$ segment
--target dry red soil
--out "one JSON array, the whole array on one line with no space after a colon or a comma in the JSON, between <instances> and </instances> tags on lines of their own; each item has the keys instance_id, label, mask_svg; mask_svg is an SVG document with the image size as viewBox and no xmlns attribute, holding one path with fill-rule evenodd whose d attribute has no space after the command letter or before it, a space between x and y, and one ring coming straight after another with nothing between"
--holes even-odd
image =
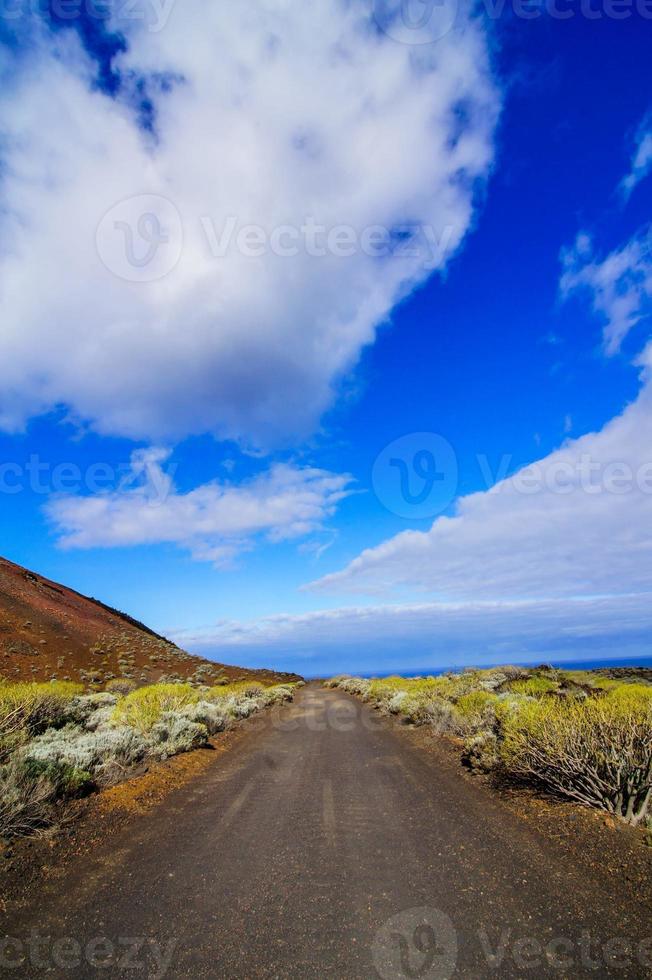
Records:
<instances>
[{"instance_id":1,"label":"dry red soil","mask_svg":"<svg viewBox=\"0 0 652 980\"><path fill-rule=\"evenodd\" d=\"M166 679L181 679L210 684L221 678L232 680L253 678L263 681L276 682L299 679L295 675L221 665L189 654L142 624L94 599L88 598L0 557L0 676L12 681L25 680L47 681L51 679L79 681L87 685L100 687L113 678L127 677L138 684L151 683Z\"/></svg>"}]
</instances>

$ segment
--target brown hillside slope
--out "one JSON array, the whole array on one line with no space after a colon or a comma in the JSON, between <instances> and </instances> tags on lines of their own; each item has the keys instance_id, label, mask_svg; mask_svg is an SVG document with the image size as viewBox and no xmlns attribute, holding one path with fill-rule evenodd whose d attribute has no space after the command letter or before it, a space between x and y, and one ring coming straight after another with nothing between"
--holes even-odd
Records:
<instances>
[{"instance_id":1,"label":"brown hillside slope","mask_svg":"<svg viewBox=\"0 0 652 980\"><path fill-rule=\"evenodd\" d=\"M250 678L272 682L299 678L294 675L220 665L189 654L135 620L109 607L0 558L0 676L10 680L35 680L66 679L101 686L113 678L127 677L139 684L178 679L210 684L222 676L230 680Z\"/></svg>"}]
</instances>

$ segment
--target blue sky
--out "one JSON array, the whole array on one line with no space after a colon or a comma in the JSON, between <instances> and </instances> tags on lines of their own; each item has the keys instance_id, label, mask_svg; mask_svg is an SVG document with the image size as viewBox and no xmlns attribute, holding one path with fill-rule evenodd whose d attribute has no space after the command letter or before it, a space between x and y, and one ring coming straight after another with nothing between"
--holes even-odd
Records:
<instances>
[{"instance_id":1,"label":"blue sky","mask_svg":"<svg viewBox=\"0 0 652 980\"><path fill-rule=\"evenodd\" d=\"M633 2L624 20L595 0L595 20L568 2L572 17L518 17L509 3L497 19L457 7L454 26L428 45L397 33L391 5L320 0L312 12L263 1L249 5L246 22L223 5L143 6L144 21L134 21L116 4L108 27L81 15L62 28L25 12L6 23L2 94L0 301L2 309L0 431L2 551L7 557L130 612L195 650L223 660L307 672L435 668L455 663L648 655L652 582L651 494L639 478L649 460L648 340L652 269L646 244L652 203L646 140L652 129L652 24ZM297 228L310 215L359 237L372 224L388 228L390 250L382 255L278 255L268 241L274 227ZM206 226L217 235L230 215L268 236L257 253L210 254ZM547 467L574 465L583 454L596 461L596 486L550 492ZM488 495L490 486L541 460L544 487ZM440 472L420 509L400 494L400 459L416 497L425 484L414 465L419 457ZM621 493L603 484L608 465L628 466L634 482ZM139 261L125 265L123 229L130 228ZM162 232L166 241L148 267L147 238ZM448 247L431 254L424 228ZM419 245L402 254L408 226Z\"/></svg>"}]
</instances>

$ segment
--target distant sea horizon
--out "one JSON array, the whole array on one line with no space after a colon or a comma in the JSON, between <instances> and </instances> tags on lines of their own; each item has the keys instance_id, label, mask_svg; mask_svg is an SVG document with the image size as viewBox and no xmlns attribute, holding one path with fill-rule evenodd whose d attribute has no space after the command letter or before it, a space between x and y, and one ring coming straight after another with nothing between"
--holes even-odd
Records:
<instances>
[{"instance_id":1,"label":"distant sea horizon","mask_svg":"<svg viewBox=\"0 0 652 980\"><path fill-rule=\"evenodd\" d=\"M494 663L457 665L437 667L430 666L417 669L412 668L408 671L397 669L373 673L365 672L354 675L364 677L376 677L380 678L398 675L406 677L433 676L473 669L485 670L492 669L509 664L529 668L533 668L545 664L559 669L570 670L595 670L616 667L644 667L652 669L652 655L641 657L591 659L587 660L545 660L525 662L517 661L498 661Z\"/></svg>"}]
</instances>

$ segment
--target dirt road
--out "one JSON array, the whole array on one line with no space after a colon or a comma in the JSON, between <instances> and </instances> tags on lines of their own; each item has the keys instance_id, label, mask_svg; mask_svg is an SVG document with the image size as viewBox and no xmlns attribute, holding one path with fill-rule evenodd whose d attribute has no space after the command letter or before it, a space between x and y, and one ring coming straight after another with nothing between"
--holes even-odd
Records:
<instances>
[{"instance_id":1,"label":"dirt road","mask_svg":"<svg viewBox=\"0 0 652 980\"><path fill-rule=\"evenodd\" d=\"M238 745L189 786L174 792L166 802L50 883L30 908L21 909L4 920L1 975L51 977L398 978L590 976L644 977L652 975L652 921L643 903L623 904L614 885L565 860L564 854L480 787L417 750L403 734L346 695L310 685L282 714L264 716Z\"/></svg>"}]
</instances>

